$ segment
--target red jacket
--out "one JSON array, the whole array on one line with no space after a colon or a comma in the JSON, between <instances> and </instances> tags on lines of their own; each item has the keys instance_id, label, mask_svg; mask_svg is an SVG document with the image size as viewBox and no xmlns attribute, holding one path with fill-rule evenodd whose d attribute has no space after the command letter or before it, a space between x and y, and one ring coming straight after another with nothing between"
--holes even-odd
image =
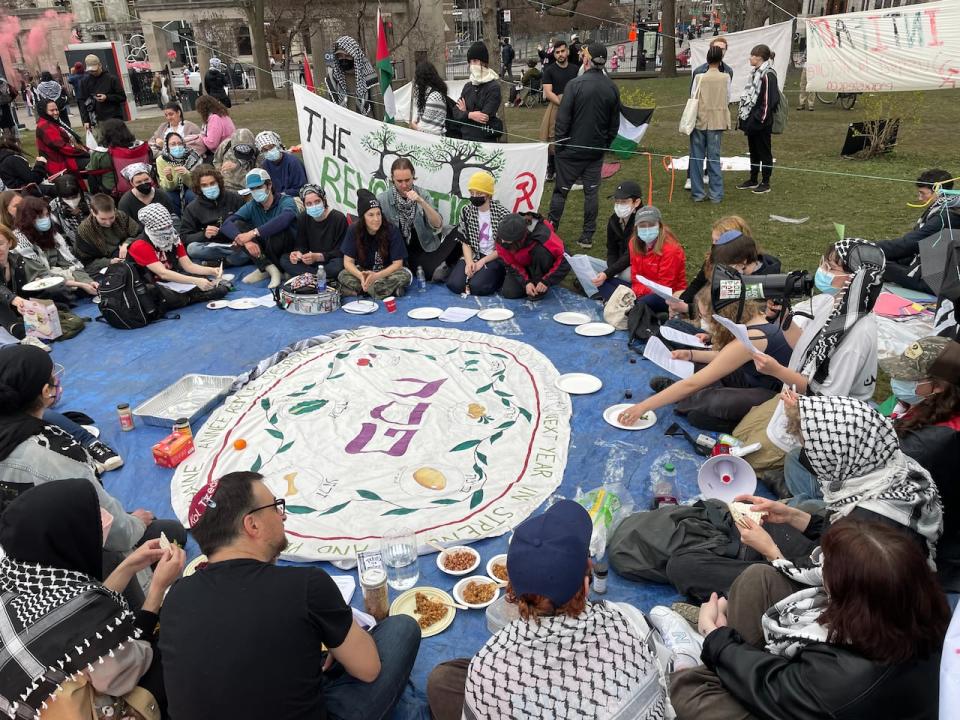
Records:
<instances>
[{"instance_id":1,"label":"red jacket","mask_svg":"<svg viewBox=\"0 0 960 720\"><path fill-rule=\"evenodd\" d=\"M542 244L554 257L554 262L548 272L542 279L545 284L552 285L559 283L567 273L568 268L564 255L564 248L562 239L555 233L551 225L546 221L541 220L527 237L535 242ZM523 247L512 251L507 249L498 242L495 247L499 257L508 267L512 268L526 280L530 279L526 268L531 263L531 254L534 246L532 242ZM567 267L567 271L556 272L563 267Z\"/></svg>"},{"instance_id":2,"label":"red jacket","mask_svg":"<svg viewBox=\"0 0 960 720\"><path fill-rule=\"evenodd\" d=\"M685 289L687 285L685 270L685 254L683 249L669 233L659 254L651 250L640 254L636 251L632 239L629 246L632 281L632 289L638 298L653 292L637 281L635 277L639 274L653 281L671 288L674 292Z\"/></svg>"},{"instance_id":3,"label":"red jacket","mask_svg":"<svg viewBox=\"0 0 960 720\"><path fill-rule=\"evenodd\" d=\"M79 169L77 158L88 154L84 148L71 144L73 138L66 129L42 116L38 118L36 129L36 138L38 154L44 156L47 160L47 170L50 175L65 169L70 172L76 173Z\"/></svg>"}]
</instances>

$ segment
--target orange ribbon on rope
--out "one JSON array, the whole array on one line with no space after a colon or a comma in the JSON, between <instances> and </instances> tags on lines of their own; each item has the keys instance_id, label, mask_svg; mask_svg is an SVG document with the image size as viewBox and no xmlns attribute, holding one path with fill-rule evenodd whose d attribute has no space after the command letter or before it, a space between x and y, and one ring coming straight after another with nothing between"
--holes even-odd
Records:
<instances>
[{"instance_id":1,"label":"orange ribbon on rope","mask_svg":"<svg viewBox=\"0 0 960 720\"><path fill-rule=\"evenodd\" d=\"M670 187L668 197L668 204L672 203L672 199L675 186L675 178L676 170L673 164L673 158L669 155L662 156L662 163L664 170L670 172L671 177L670 180Z\"/></svg>"}]
</instances>

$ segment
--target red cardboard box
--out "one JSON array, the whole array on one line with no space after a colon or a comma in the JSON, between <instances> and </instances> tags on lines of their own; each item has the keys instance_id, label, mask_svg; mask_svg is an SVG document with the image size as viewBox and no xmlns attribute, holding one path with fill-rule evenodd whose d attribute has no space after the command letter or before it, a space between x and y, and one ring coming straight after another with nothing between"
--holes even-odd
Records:
<instances>
[{"instance_id":1,"label":"red cardboard box","mask_svg":"<svg viewBox=\"0 0 960 720\"><path fill-rule=\"evenodd\" d=\"M192 437L188 435L179 433L172 433L152 447L155 464L173 469L186 458L194 453L195 449Z\"/></svg>"}]
</instances>

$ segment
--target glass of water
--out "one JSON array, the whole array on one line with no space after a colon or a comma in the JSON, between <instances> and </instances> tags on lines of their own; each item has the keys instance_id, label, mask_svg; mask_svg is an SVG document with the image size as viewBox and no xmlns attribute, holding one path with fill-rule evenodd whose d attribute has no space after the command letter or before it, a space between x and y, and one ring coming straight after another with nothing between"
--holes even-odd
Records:
<instances>
[{"instance_id":1,"label":"glass of water","mask_svg":"<svg viewBox=\"0 0 960 720\"><path fill-rule=\"evenodd\" d=\"M401 527L389 529L381 538L381 554L387 570L387 579L389 586L396 590L402 591L414 587L419 579L418 550L417 542L415 533L409 529Z\"/></svg>"}]
</instances>

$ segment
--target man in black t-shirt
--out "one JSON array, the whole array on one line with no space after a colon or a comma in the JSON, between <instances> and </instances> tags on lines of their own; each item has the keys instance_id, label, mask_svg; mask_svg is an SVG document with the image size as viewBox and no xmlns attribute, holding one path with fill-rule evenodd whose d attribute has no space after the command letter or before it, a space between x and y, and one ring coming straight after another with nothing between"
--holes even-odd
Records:
<instances>
[{"instance_id":1,"label":"man in black t-shirt","mask_svg":"<svg viewBox=\"0 0 960 720\"><path fill-rule=\"evenodd\" d=\"M555 123L557 111L560 105L562 96L567 83L578 76L579 68L577 64L569 62L569 50L565 41L559 39L554 46L554 62L544 67L542 81L544 99L549 103L540 127L540 140L551 143L548 150L547 182L553 180L555 172L554 157Z\"/></svg>"},{"instance_id":2,"label":"man in black t-shirt","mask_svg":"<svg viewBox=\"0 0 960 720\"><path fill-rule=\"evenodd\" d=\"M188 516L193 534L209 561L193 575L182 579L172 587L161 610L161 649L169 715L177 720L318 720L363 716L379 719L389 713L404 689L417 654L421 635L417 623L408 616L387 617L368 634L355 622L335 583L325 571L314 567L277 567L274 562L287 545L284 527L285 507L254 472L235 472L209 482L194 497Z\"/></svg>"}]
</instances>

